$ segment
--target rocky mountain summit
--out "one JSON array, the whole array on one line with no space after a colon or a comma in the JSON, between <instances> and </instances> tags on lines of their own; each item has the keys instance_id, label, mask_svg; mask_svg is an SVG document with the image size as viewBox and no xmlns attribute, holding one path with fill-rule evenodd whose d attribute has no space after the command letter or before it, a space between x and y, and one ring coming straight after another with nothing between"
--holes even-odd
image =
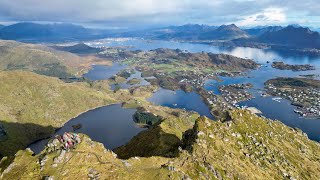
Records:
<instances>
[{"instance_id":1,"label":"rocky mountain summit","mask_svg":"<svg viewBox=\"0 0 320 180\"><path fill-rule=\"evenodd\" d=\"M130 154L139 149L148 154L145 158L143 153L138 156L134 156L122 159L118 158L122 154L116 154L112 151L105 149L101 143L95 142L85 135L80 135L82 142L70 151L59 150L51 152L45 150L34 156L32 151L28 150L19 151L13 159L5 158L0 161L0 179L49 179L67 179L75 177L82 179L205 179L320 179L320 145L308 139L304 133L297 129L290 128L279 122L256 116L247 111L241 110L234 110L229 112L229 120L212 121L204 117L199 117L191 128L184 131L179 144L172 149L178 153L167 158L165 154L152 156L152 149L147 149L141 150L147 145L151 143L149 137L142 133L140 135L140 144L132 144L126 148ZM153 131L159 127L161 131L158 137L163 138L172 130L169 125L171 120L164 120L149 131ZM181 119L175 126L181 126L191 123ZM158 143L160 150L162 145Z\"/></svg>"}]
</instances>

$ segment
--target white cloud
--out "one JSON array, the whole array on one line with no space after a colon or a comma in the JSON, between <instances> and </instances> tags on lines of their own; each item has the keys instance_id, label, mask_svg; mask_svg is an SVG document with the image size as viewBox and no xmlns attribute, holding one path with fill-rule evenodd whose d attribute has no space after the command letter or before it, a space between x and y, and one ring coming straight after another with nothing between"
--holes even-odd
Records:
<instances>
[{"instance_id":1,"label":"white cloud","mask_svg":"<svg viewBox=\"0 0 320 180\"><path fill-rule=\"evenodd\" d=\"M319 0L305 0L302 2L299 0L209 0L0 0L0 21L43 21L76 22L80 23L91 22L103 22L141 24L153 23L172 24L195 23L203 23L216 25L235 22L239 25L258 25L268 23L276 24L281 23L286 23L288 14L294 14L303 12L304 16L300 19L308 19L308 16L319 16Z\"/></svg>"},{"instance_id":2,"label":"white cloud","mask_svg":"<svg viewBox=\"0 0 320 180\"><path fill-rule=\"evenodd\" d=\"M164 0L93 0L43 0L19 0L19 2L10 0L0 0L0 15L20 19L30 19L35 20L44 19L42 20L59 19L72 20L79 19L84 21L103 20L108 20L116 18L128 18L158 14L163 14L175 12L178 8L178 1Z\"/></svg>"},{"instance_id":3,"label":"white cloud","mask_svg":"<svg viewBox=\"0 0 320 180\"><path fill-rule=\"evenodd\" d=\"M242 26L253 26L269 24L282 24L286 22L286 15L283 9L281 8L268 8L263 11L264 12L254 14L252 15L240 17L243 19L241 20L236 22L237 25Z\"/></svg>"}]
</instances>

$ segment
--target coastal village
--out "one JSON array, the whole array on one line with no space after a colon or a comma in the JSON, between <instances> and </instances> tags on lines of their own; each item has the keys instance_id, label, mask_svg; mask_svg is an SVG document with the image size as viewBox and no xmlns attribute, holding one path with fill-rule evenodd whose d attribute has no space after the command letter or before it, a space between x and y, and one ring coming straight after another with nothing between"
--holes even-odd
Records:
<instances>
[{"instance_id":1,"label":"coastal village","mask_svg":"<svg viewBox=\"0 0 320 180\"><path fill-rule=\"evenodd\" d=\"M248 92L245 90L252 88L253 86L253 85L249 83L247 84L237 84L223 85L218 88L221 93L221 94L227 102L235 106L237 106L236 104L242 101L248 100L252 98L252 95Z\"/></svg>"},{"instance_id":2,"label":"coastal village","mask_svg":"<svg viewBox=\"0 0 320 180\"><path fill-rule=\"evenodd\" d=\"M137 64L137 69L146 77L155 77L147 79L152 85L157 85L163 88L173 90L181 89L187 92L196 91L204 99L206 104L214 108L217 107L225 109L240 108L238 103L253 98L251 94L247 90L251 88L252 84L232 84L219 86L218 89L221 95L216 95L209 91L203 90L203 87L208 79L213 79L217 81L221 81L220 77L233 77L245 75L245 71L242 72L238 67L234 69L234 71L227 70L223 71L215 71L213 67L211 71L207 71L211 65L207 60L205 54L201 53L195 54L184 51L178 50L159 49L147 52L137 51L129 52L124 49L120 49L115 52L111 49L101 53L106 56L111 57L116 60L122 58L125 63L132 65ZM291 101L293 105L297 106L295 112L305 117L320 117L319 96L319 89L306 89L302 91L295 89L278 88L271 85L266 85L267 93L262 93L263 98L269 95L277 96L273 100L279 102L280 96ZM283 70L301 71L314 70L316 67L309 65L291 65L280 62L273 62L272 67ZM187 59L191 59L194 58L199 61L201 60L201 64L194 65ZM253 69L257 66L249 63L244 65L248 69Z\"/></svg>"},{"instance_id":3,"label":"coastal village","mask_svg":"<svg viewBox=\"0 0 320 180\"><path fill-rule=\"evenodd\" d=\"M277 96L285 98L291 101L293 105L297 107L294 111L295 112L304 117L316 117L320 118L320 89L308 87L309 88L297 87L286 87L278 87L273 84L274 83L267 82L266 84L266 88L267 92L274 96Z\"/></svg>"},{"instance_id":4,"label":"coastal village","mask_svg":"<svg viewBox=\"0 0 320 180\"><path fill-rule=\"evenodd\" d=\"M211 112L218 111L218 109L225 109L242 108L237 103L254 98L247 90L251 88L253 84L236 84L224 85L217 87L221 94L219 95L214 94L212 91L208 91L203 88L208 79L212 79L218 82L222 81L219 77L232 77L245 76L248 69L256 69L259 65L247 58L245 59L234 59L235 57L230 56L231 67L225 66L226 70L215 70L215 67L207 68L213 65L209 62L211 57L207 57L205 53L191 53L177 49L176 50L160 49L149 51L150 52L138 51L129 52L122 49L117 51L122 53L115 53L113 50L109 49L102 53L105 56L111 57L115 60L118 60L120 56L123 62L132 66L136 66L136 69L142 72L142 75L145 80L150 82L150 84L159 86L165 89L176 90L181 89L187 92L196 91L202 98L207 105L211 108ZM194 61L201 61L201 63L204 67L199 66L199 64L192 64L195 62L188 62L188 58L195 58ZM232 61L242 62L242 64L233 63ZM258 114L262 112L255 110L253 112Z\"/></svg>"}]
</instances>

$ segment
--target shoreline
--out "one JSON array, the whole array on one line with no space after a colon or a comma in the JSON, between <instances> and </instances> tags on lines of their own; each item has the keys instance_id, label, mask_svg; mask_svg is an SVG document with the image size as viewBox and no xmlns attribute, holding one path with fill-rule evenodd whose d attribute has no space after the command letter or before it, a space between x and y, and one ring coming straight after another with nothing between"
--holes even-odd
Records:
<instances>
[{"instance_id":1,"label":"shoreline","mask_svg":"<svg viewBox=\"0 0 320 180\"><path fill-rule=\"evenodd\" d=\"M49 135L47 135L49 136L45 138L41 138L32 142L33 143L29 143L26 147L27 148L29 148L29 146L40 141L52 138L52 135L56 134L55 133L69 122L83 114L97 109L108 106L115 105L119 105L117 104L121 105L121 103L111 103L113 104L104 105L93 108L90 109L82 112L76 115L68 120L64 123L63 122L62 126L55 128L54 126L54 133L53 133Z\"/></svg>"}]
</instances>

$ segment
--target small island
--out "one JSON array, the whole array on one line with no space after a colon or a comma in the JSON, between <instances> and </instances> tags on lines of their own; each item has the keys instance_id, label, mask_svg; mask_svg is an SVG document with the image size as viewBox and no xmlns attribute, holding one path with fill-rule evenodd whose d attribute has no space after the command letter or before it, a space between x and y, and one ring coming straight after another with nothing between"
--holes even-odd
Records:
<instances>
[{"instance_id":1,"label":"small island","mask_svg":"<svg viewBox=\"0 0 320 180\"><path fill-rule=\"evenodd\" d=\"M157 123L158 122L162 119L162 117L155 115L154 114L149 112L143 111L139 110L141 111L137 111L133 116L134 122L142 126L143 127L150 127Z\"/></svg>"},{"instance_id":2,"label":"small island","mask_svg":"<svg viewBox=\"0 0 320 180\"><path fill-rule=\"evenodd\" d=\"M304 71L315 70L315 67L311 65L307 64L301 65L294 65L286 64L282 62L273 62L272 65L272 67L277 69L284 70L300 71Z\"/></svg>"},{"instance_id":3,"label":"small island","mask_svg":"<svg viewBox=\"0 0 320 180\"><path fill-rule=\"evenodd\" d=\"M311 78L312 79L318 77L320 77L320 75L312 74L309 74L305 75L299 75L299 76L307 78Z\"/></svg>"},{"instance_id":4,"label":"small island","mask_svg":"<svg viewBox=\"0 0 320 180\"><path fill-rule=\"evenodd\" d=\"M302 116L307 117L313 117L320 118L320 81L318 80L303 78L278 78L269 80L265 83L266 87L268 93L274 96L279 96L287 99L291 101L293 105L297 107L294 111Z\"/></svg>"}]
</instances>

